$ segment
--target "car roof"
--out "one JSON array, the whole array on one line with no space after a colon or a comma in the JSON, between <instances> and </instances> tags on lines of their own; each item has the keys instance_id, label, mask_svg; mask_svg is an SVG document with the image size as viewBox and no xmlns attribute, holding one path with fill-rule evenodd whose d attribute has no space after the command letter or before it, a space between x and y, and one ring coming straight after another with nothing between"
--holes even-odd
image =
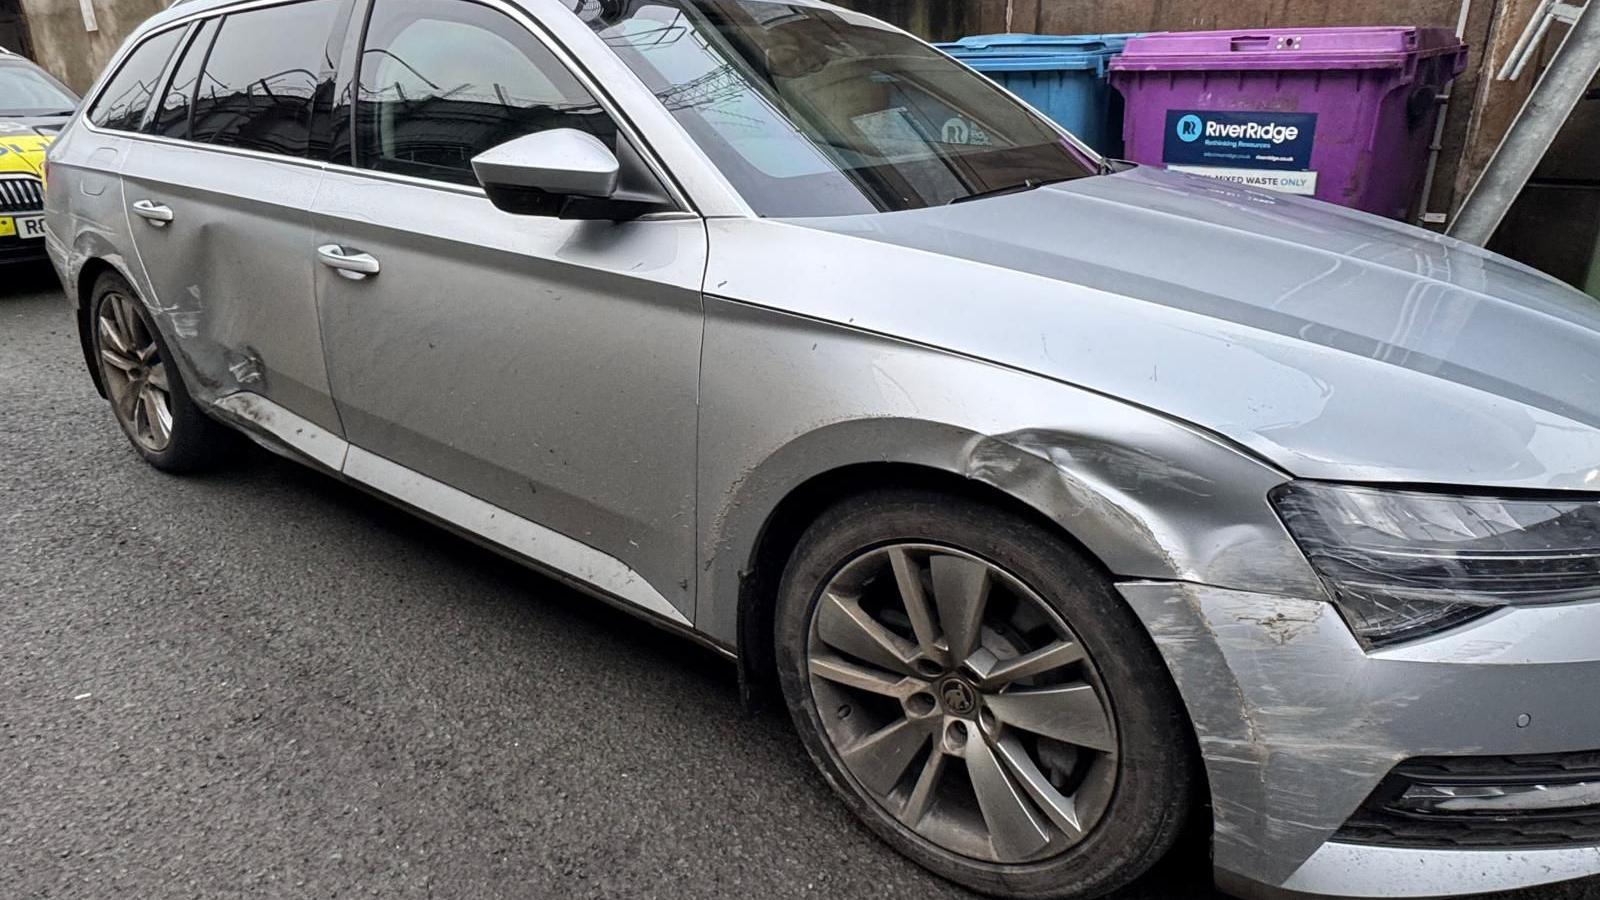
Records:
<instances>
[{"instance_id":1,"label":"car roof","mask_svg":"<svg viewBox=\"0 0 1600 900\"><path fill-rule=\"evenodd\" d=\"M140 34L147 33L177 19L182 18L194 13L236 5L246 0L175 0L170 5L151 16L137 29Z\"/></svg>"}]
</instances>

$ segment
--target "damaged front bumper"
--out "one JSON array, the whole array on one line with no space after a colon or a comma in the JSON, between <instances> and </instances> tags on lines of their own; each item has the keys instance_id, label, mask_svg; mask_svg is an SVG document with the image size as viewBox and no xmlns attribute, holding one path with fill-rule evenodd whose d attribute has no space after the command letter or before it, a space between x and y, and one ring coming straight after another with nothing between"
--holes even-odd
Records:
<instances>
[{"instance_id":1,"label":"damaged front bumper","mask_svg":"<svg viewBox=\"0 0 1600 900\"><path fill-rule=\"evenodd\" d=\"M1433 638L1372 652L1363 649L1328 602L1167 582L1128 582L1119 588L1156 639L1188 708L1210 782L1214 820L1214 859L1219 885L1237 894L1378 897L1452 896L1536 885L1600 873L1600 805L1586 806L1600 777L1600 723L1594 700L1600 681L1600 603L1511 608Z\"/></svg>"}]
</instances>

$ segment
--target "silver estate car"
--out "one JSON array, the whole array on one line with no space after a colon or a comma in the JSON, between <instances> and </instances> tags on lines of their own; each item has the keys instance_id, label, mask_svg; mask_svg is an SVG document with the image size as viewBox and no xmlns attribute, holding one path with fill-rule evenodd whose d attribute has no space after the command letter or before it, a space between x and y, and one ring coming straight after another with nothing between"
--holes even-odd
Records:
<instances>
[{"instance_id":1,"label":"silver estate car","mask_svg":"<svg viewBox=\"0 0 1600 900\"><path fill-rule=\"evenodd\" d=\"M50 151L46 243L75 312L88 369L138 453L174 473L214 463L237 431L735 658L749 698L781 698L821 775L872 832L927 869L984 893L1031 898L1102 895L1144 872L1191 829L1209 834L1221 886L1248 895L1453 896L1600 873L1600 311L1593 300L1513 262L1420 230L1314 202L1103 160L985 79L878 20L807 0L185 0L139 27Z\"/></svg>"}]
</instances>

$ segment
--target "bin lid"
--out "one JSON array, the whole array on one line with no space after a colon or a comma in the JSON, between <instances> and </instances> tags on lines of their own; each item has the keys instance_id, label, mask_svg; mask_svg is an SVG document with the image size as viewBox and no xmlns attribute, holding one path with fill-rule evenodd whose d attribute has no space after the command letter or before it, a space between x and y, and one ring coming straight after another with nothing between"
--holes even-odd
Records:
<instances>
[{"instance_id":1,"label":"bin lid","mask_svg":"<svg viewBox=\"0 0 1600 900\"><path fill-rule=\"evenodd\" d=\"M1291 29L1251 29L1147 34L1130 39L1119 57L1111 62L1112 71L1370 69L1405 68L1418 58L1452 54L1464 57L1465 46L1451 29L1439 27L1376 26Z\"/></svg>"},{"instance_id":2,"label":"bin lid","mask_svg":"<svg viewBox=\"0 0 1600 900\"><path fill-rule=\"evenodd\" d=\"M981 71L1103 70L1108 59L1121 51L1133 34L1046 35L1005 33L999 34L968 36L955 41L934 45L944 52Z\"/></svg>"}]
</instances>

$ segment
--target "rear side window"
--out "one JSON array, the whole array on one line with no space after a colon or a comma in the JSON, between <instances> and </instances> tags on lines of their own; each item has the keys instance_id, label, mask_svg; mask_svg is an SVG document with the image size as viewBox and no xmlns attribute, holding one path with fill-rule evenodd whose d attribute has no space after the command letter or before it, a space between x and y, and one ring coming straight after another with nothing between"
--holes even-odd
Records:
<instances>
[{"instance_id":1,"label":"rear side window","mask_svg":"<svg viewBox=\"0 0 1600 900\"><path fill-rule=\"evenodd\" d=\"M526 134L554 128L578 128L616 147L617 126L594 98L553 54L514 19L482 5L461 0L378 0L373 7L361 59L357 116L357 164L361 167L462 184L477 184L469 161L484 150Z\"/></svg>"},{"instance_id":2,"label":"rear side window","mask_svg":"<svg viewBox=\"0 0 1600 900\"><path fill-rule=\"evenodd\" d=\"M151 133L169 137L186 139L190 136L192 103L201 68L219 27L221 19L211 19L204 22L188 45L174 72L166 92L148 128Z\"/></svg>"},{"instance_id":3,"label":"rear side window","mask_svg":"<svg viewBox=\"0 0 1600 900\"><path fill-rule=\"evenodd\" d=\"M313 123L318 102L331 92L336 28L342 24L345 3L340 0L313 0L225 15L207 56L196 88L191 87L186 138L193 141L299 157L309 156Z\"/></svg>"},{"instance_id":4,"label":"rear side window","mask_svg":"<svg viewBox=\"0 0 1600 900\"><path fill-rule=\"evenodd\" d=\"M175 28L154 36L135 48L98 96L87 115L90 122L99 127L137 132L163 71L185 29Z\"/></svg>"}]
</instances>

